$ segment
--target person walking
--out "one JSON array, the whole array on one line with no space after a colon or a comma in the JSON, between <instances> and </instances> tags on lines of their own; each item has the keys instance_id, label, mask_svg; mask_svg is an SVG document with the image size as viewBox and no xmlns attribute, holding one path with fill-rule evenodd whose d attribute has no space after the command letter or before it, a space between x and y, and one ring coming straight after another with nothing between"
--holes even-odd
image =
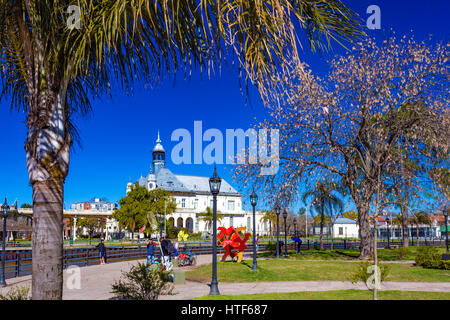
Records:
<instances>
[{"instance_id":1,"label":"person walking","mask_svg":"<svg viewBox=\"0 0 450 320\"><path fill-rule=\"evenodd\" d=\"M152 263L153 265L154 261L155 244L151 238L150 238L147 242L147 266L149 265L149 261L151 265Z\"/></svg>"},{"instance_id":2,"label":"person walking","mask_svg":"<svg viewBox=\"0 0 450 320\"><path fill-rule=\"evenodd\" d=\"M96 247L99 251L100 264L102 265L105 264L106 254L106 248L104 243L104 239L101 239L101 241Z\"/></svg>"}]
</instances>

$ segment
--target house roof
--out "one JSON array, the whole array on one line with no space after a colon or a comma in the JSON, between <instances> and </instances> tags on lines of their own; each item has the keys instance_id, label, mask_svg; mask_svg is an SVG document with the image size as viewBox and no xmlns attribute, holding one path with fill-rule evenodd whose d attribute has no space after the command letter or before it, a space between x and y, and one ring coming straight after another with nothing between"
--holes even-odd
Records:
<instances>
[{"instance_id":1,"label":"house roof","mask_svg":"<svg viewBox=\"0 0 450 320\"><path fill-rule=\"evenodd\" d=\"M210 194L209 177L196 176L176 174L172 173L168 168L163 167L158 170L156 174L156 183L157 187L171 192L192 193L199 193ZM220 190L220 194L224 194L240 196L240 193L233 188L226 180L222 179ZM137 183L142 186L146 186L149 180L150 179L141 176Z\"/></svg>"},{"instance_id":2,"label":"house roof","mask_svg":"<svg viewBox=\"0 0 450 320\"><path fill-rule=\"evenodd\" d=\"M343 217L342 217L335 219L335 224L356 224L356 221Z\"/></svg>"}]
</instances>

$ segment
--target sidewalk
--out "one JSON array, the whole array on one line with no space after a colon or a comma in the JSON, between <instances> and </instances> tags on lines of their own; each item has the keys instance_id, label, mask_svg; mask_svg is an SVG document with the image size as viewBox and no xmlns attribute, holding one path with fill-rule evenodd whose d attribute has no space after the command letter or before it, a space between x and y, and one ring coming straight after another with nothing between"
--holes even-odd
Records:
<instances>
[{"instance_id":1,"label":"sidewalk","mask_svg":"<svg viewBox=\"0 0 450 320\"><path fill-rule=\"evenodd\" d=\"M134 261L120 262L102 265L97 265L79 268L81 283L80 289L70 289L73 277L69 270L64 270L64 285L63 300L106 300L112 298L111 287L115 280L119 279L121 275L121 271L129 270L130 266L137 263L137 261L146 263L146 259ZM278 281L276 282L230 283L219 282L219 289L221 294L242 294L307 291L320 291L337 290L358 289L367 290L365 284L361 283L353 284L348 281L294 281L286 282ZM383 282L380 290L424 291L445 292L450 292L450 282ZM175 286L174 291L175 295L167 296L161 296L160 300L179 300L190 299L195 297L204 296L209 294L209 287L207 283L201 283L187 280L185 284ZM27 285L31 286L31 275L7 280L8 287L4 288L0 288L0 292L4 294L15 284L20 285ZM199 255L197 258L197 265L207 264L211 262L211 255ZM193 267L183 267L182 270L187 271Z\"/></svg>"}]
</instances>

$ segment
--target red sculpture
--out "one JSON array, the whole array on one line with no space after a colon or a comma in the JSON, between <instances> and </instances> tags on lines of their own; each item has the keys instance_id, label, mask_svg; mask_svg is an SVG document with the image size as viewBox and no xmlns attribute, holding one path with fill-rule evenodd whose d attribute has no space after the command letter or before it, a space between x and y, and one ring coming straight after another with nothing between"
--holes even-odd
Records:
<instances>
[{"instance_id":1,"label":"red sculpture","mask_svg":"<svg viewBox=\"0 0 450 320\"><path fill-rule=\"evenodd\" d=\"M242 227L235 229L232 225L228 229L224 227L219 227L218 230L220 231L217 242L225 249L225 253L222 257L221 261L225 261L228 256L232 257L233 262L235 257L237 257L237 262L241 262L243 257L243 252L247 247L245 243L248 239L250 237L250 233L243 234L241 231L246 230L246 227Z\"/></svg>"}]
</instances>

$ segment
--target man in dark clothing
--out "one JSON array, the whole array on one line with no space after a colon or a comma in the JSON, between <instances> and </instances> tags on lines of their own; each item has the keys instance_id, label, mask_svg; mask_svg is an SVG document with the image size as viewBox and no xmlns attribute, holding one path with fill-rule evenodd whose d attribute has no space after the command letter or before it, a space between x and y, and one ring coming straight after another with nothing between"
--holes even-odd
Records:
<instances>
[{"instance_id":1,"label":"man in dark clothing","mask_svg":"<svg viewBox=\"0 0 450 320\"><path fill-rule=\"evenodd\" d=\"M161 237L161 246L162 252L164 259L169 259L168 245L168 241L165 237Z\"/></svg>"},{"instance_id":2,"label":"man in dark clothing","mask_svg":"<svg viewBox=\"0 0 450 320\"><path fill-rule=\"evenodd\" d=\"M171 258L175 251L175 248L172 242L168 239L167 242L168 242L167 249L169 256L169 261L171 261Z\"/></svg>"},{"instance_id":3,"label":"man in dark clothing","mask_svg":"<svg viewBox=\"0 0 450 320\"><path fill-rule=\"evenodd\" d=\"M105 264L106 252L106 248L104 244L104 240L102 239L101 238L101 242L95 247L98 248L99 252L100 263L101 265Z\"/></svg>"},{"instance_id":4,"label":"man in dark clothing","mask_svg":"<svg viewBox=\"0 0 450 320\"><path fill-rule=\"evenodd\" d=\"M296 237L292 237L292 240L296 242L297 244L297 254L301 254L300 249L300 248L302 241L299 237L295 236Z\"/></svg>"}]
</instances>

